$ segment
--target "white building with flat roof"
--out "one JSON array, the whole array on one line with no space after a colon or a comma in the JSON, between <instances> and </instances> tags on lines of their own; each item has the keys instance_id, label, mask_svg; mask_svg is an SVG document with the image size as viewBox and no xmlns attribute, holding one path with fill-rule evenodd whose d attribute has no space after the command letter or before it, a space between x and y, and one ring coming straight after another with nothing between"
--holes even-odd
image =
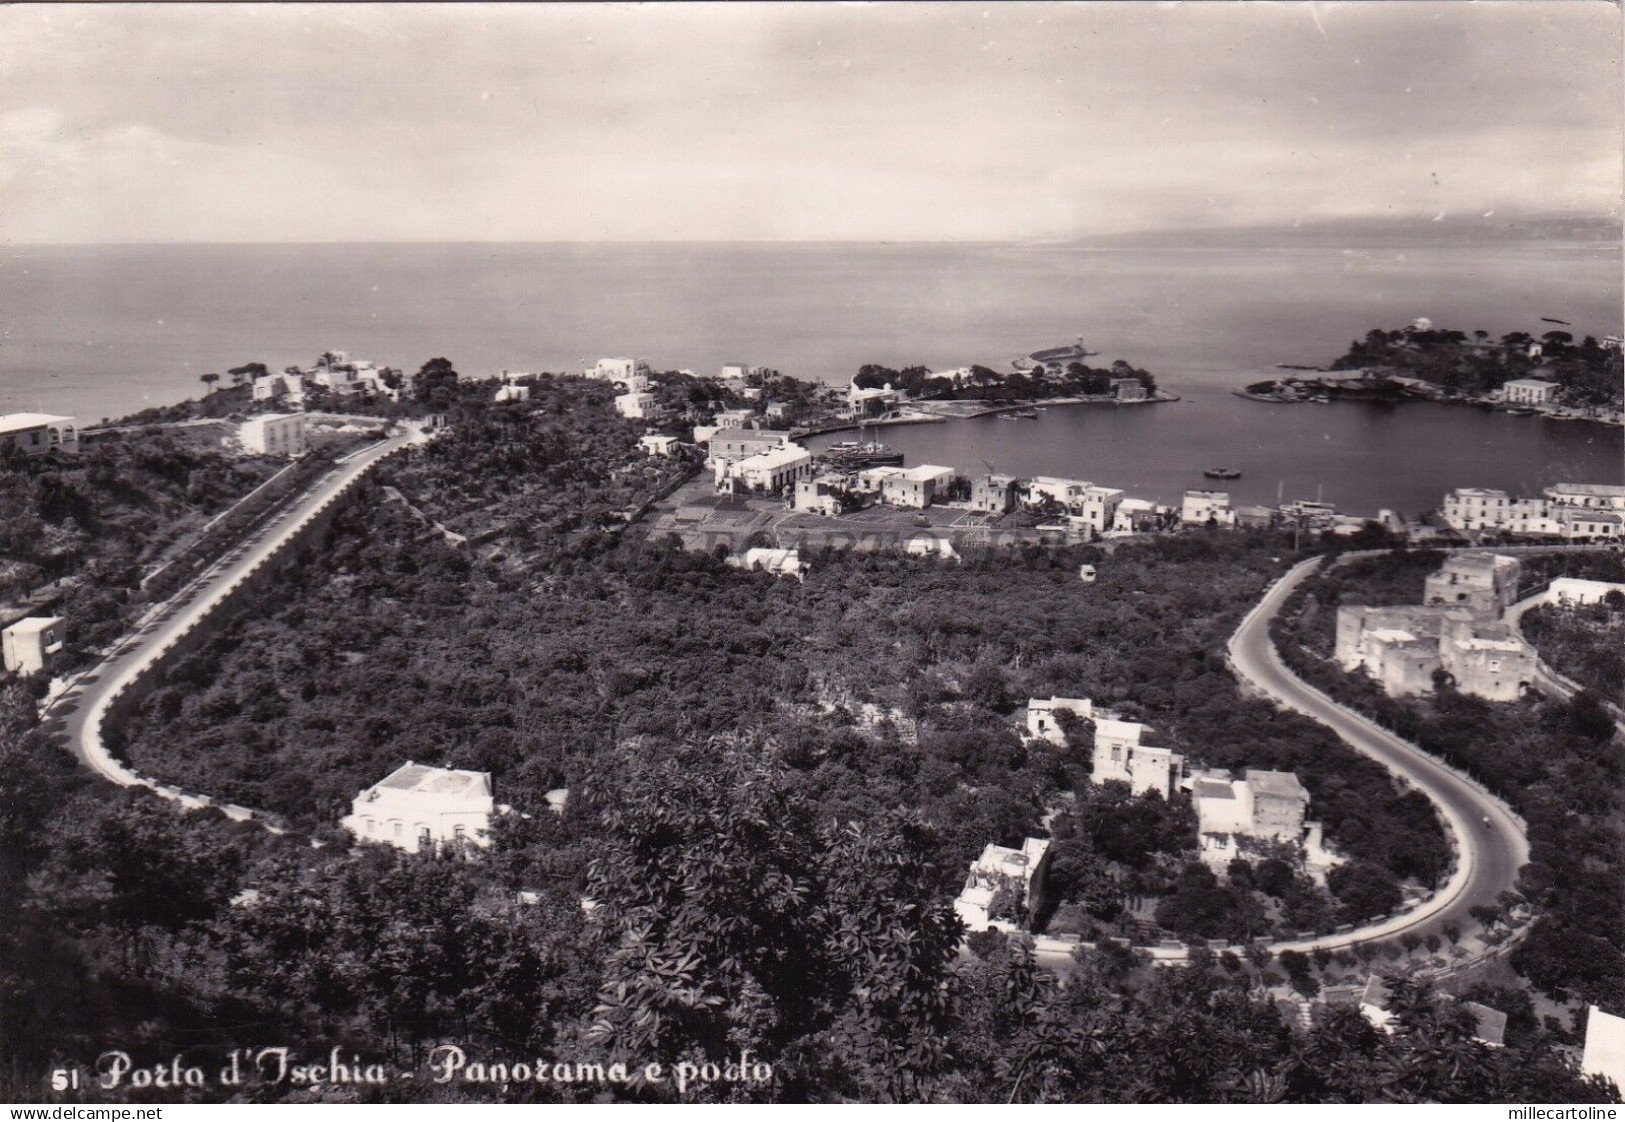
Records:
<instances>
[{"instance_id":1,"label":"white building with flat roof","mask_svg":"<svg viewBox=\"0 0 1625 1122\"><path fill-rule=\"evenodd\" d=\"M1510 498L1504 490L1468 487L1455 489L1446 495L1440 510L1441 519L1451 528L1460 531L1472 531L1501 528L1505 524Z\"/></svg>"},{"instance_id":2,"label":"white building with flat roof","mask_svg":"<svg viewBox=\"0 0 1625 1122\"><path fill-rule=\"evenodd\" d=\"M1542 406L1552 403L1559 387L1556 383L1534 378L1523 378L1506 382L1503 387L1503 400L1508 404L1530 406Z\"/></svg>"},{"instance_id":3,"label":"white building with flat roof","mask_svg":"<svg viewBox=\"0 0 1625 1122\"><path fill-rule=\"evenodd\" d=\"M639 445L647 454L655 456L671 456L676 455L680 442L677 436L658 434L648 434L640 438Z\"/></svg>"},{"instance_id":4,"label":"white building with flat roof","mask_svg":"<svg viewBox=\"0 0 1625 1122\"><path fill-rule=\"evenodd\" d=\"M352 812L340 823L360 841L388 844L411 853L426 848L468 843L482 848L489 845L488 828L495 809L489 773L418 765L409 761L378 783L361 792L352 803Z\"/></svg>"},{"instance_id":5,"label":"white building with flat roof","mask_svg":"<svg viewBox=\"0 0 1625 1122\"><path fill-rule=\"evenodd\" d=\"M1558 483L1545 488L1543 495L1552 502L1564 506L1610 510L1617 512L1625 512L1625 485Z\"/></svg>"},{"instance_id":6,"label":"white building with flat roof","mask_svg":"<svg viewBox=\"0 0 1625 1122\"><path fill-rule=\"evenodd\" d=\"M1220 872L1245 849L1238 839L1271 840L1301 844L1309 796L1294 773L1247 768L1243 780L1200 777L1193 782L1192 799L1197 816L1201 859Z\"/></svg>"},{"instance_id":7,"label":"white building with flat roof","mask_svg":"<svg viewBox=\"0 0 1625 1122\"><path fill-rule=\"evenodd\" d=\"M1202 489L1187 490L1183 495L1180 515L1182 523L1188 525L1202 525L1211 522L1220 525L1234 525L1235 513L1230 506L1230 495L1226 492Z\"/></svg>"},{"instance_id":8,"label":"white building with flat roof","mask_svg":"<svg viewBox=\"0 0 1625 1122\"><path fill-rule=\"evenodd\" d=\"M70 416L35 413L13 413L0 416L0 448L11 447L26 455L42 455L52 451L78 452L78 432L75 418Z\"/></svg>"},{"instance_id":9,"label":"white building with flat roof","mask_svg":"<svg viewBox=\"0 0 1625 1122\"><path fill-rule=\"evenodd\" d=\"M954 903L955 910L970 932L981 932L992 928L1009 934L1023 929L1042 906L1050 843L1048 839L1026 838L1019 850L989 843L970 869L964 887Z\"/></svg>"},{"instance_id":10,"label":"white building with flat roof","mask_svg":"<svg viewBox=\"0 0 1625 1122\"><path fill-rule=\"evenodd\" d=\"M629 419L647 419L653 412L656 399L652 393L635 391L617 396L614 400L616 410L623 417Z\"/></svg>"},{"instance_id":11,"label":"white building with flat roof","mask_svg":"<svg viewBox=\"0 0 1625 1122\"><path fill-rule=\"evenodd\" d=\"M61 650L63 645L63 623L59 617L26 617L0 631L0 660L5 671L26 676L45 670L50 655Z\"/></svg>"},{"instance_id":12,"label":"white building with flat roof","mask_svg":"<svg viewBox=\"0 0 1625 1122\"><path fill-rule=\"evenodd\" d=\"M239 425L239 439L244 451L253 454L295 457L303 455L308 450L306 416L301 413L277 414L273 413L251 417Z\"/></svg>"},{"instance_id":13,"label":"white building with flat roof","mask_svg":"<svg viewBox=\"0 0 1625 1122\"><path fill-rule=\"evenodd\" d=\"M584 370L584 376L590 379L624 383L638 379L646 380L653 374L649 365L643 358L600 358L594 366Z\"/></svg>"},{"instance_id":14,"label":"white building with flat roof","mask_svg":"<svg viewBox=\"0 0 1625 1122\"><path fill-rule=\"evenodd\" d=\"M1030 699L1027 708L1027 725L1029 737L1044 739L1060 748L1066 746L1067 742L1057 717L1059 712L1068 712L1083 720L1093 720L1095 712L1092 700L1057 697Z\"/></svg>"},{"instance_id":15,"label":"white building with flat roof","mask_svg":"<svg viewBox=\"0 0 1625 1122\"><path fill-rule=\"evenodd\" d=\"M910 508L923 508L944 497L954 478L954 468L926 464L901 470L885 478L882 485L882 494L884 501L893 505Z\"/></svg>"},{"instance_id":16,"label":"white building with flat roof","mask_svg":"<svg viewBox=\"0 0 1625 1122\"><path fill-rule=\"evenodd\" d=\"M1600 603L1612 592L1619 592L1625 596L1625 583L1599 581L1575 578L1561 577L1553 580L1548 587L1546 602L1564 607L1572 607Z\"/></svg>"},{"instance_id":17,"label":"white building with flat roof","mask_svg":"<svg viewBox=\"0 0 1625 1122\"><path fill-rule=\"evenodd\" d=\"M720 463L715 467L718 490L778 495L788 490L793 491L798 481L812 477L813 461L811 454L798 445L790 444L732 462Z\"/></svg>"}]
</instances>

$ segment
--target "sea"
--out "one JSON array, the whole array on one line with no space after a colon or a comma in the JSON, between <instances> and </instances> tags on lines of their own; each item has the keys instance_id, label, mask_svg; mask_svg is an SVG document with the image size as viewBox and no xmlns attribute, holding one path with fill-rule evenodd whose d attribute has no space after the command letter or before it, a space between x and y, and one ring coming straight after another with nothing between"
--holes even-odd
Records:
<instances>
[{"instance_id":1,"label":"sea","mask_svg":"<svg viewBox=\"0 0 1625 1122\"><path fill-rule=\"evenodd\" d=\"M1275 364L1328 364L1368 330L1427 317L1440 327L1540 335L1561 318L1575 337L1621 333L1622 290L1618 243L1499 242L1442 245L1117 247L1022 244L374 244L42 247L0 245L0 411L66 412L88 424L199 394L201 375L258 360L277 370L332 350L406 369L445 356L467 377L491 377L503 370L571 371L606 355L639 355L658 368L714 372L730 361L769 366L787 374L843 385L862 364L1007 367L1017 355L1082 339L1101 365L1119 358L1152 372L1181 402L1137 407L1056 407L1024 423L981 419L885 430L912 463L1087 478L1150 499L1173 501L1211 465L1237 468L1243 478L1223 484L1238 504L1319 497L1353 514L1431 509L1448 488L1477 484L1527 493L1557 479L1625 483L1625 429L1424 404L1270 405L1234 397L1234 388L1280 373Z\"/></svg>"}]
</instances>

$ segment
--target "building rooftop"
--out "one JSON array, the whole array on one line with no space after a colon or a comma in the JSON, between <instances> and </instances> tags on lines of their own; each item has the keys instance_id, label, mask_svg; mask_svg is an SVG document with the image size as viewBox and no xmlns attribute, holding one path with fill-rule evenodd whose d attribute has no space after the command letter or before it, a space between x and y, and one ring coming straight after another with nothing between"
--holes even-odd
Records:
<instances>
[{"instance_id":1,"label":"building rooftop","mask_svg":"<svg viewBox=\"0 0 1625 1122\"><path fill-rule=\"evenodd\" d=\"M1548 493L1556 491L1570 493L1606 497L1625 497L1625 485L1559 483L1550 486L1546 489Z\"/></svg>"},{"instance_id":2,"label":"building rooftop","mask_svg":"<svg viewBox=\"0 0 1625 1122\"><path fill-rule=\"evenodd\" d=\"M1540 378L1522 378L1509 381L1503 385L1508 387L1531 388L1539 388L1554 387L1556 383Z\"/></svg>"},{"instance_id":3,"label":"building rooftop","mask_svg":"<svg viewBox=\"0 0 1625 1122\"><path fill-rule=\"evenodd\" d=\"M736 471L752 469L769 469L797 462L811 455L798 445L790 444L754 455L739 461L733 466Z\"/></svg>"},{"instance_id":4,"label":"building rooftop","mask_svg":"<svg viewBox=\"0 0 1625 1122\"><path fill-rule=\"evenodd\" d=\"M1193 785L1193 799L1226 799L1233 800L1237 797L1232 783L1222 780L1203 777L1197 779Z\"/></svg>"},{"instance_id":5,"label":"building rooftop","mask_svg":"<svg viewBox=\"0 0 1625 1122\"><path fill-rule=\"evenodd\" d=\"M1255 793L1287 798L1307 800L1309 795L1293 772L1247 769L1244 777Z\"/></svg>"},{"instance_id":6,"label":"building rooftop","mask_svg":"<svg viewBox=\"0 0 1625 1122\"><path fill-rule=\"evenodd\" d=\"M733 427L724 427L713 433L711 439L713 443L721 441L745 441L762 443L773 442L783 443L788 441L789 433L784 430L756 429L744 429Z\"/></svg>"},{"instance_id":7,"label":"building rooftop","mask_svg":"<svg viewBox=\"0 0 1625 1122\"><path fill-rule=\"evenodd\" d=\"M918 481L937 478L944 474L952 474L955 469L938 465L925 464L904 469L899 473L902 478Z\"/></svg>"},{"instance_id":8,"label":"building rooftop","mask_svg":"<svg viewBox=\"0 0 1625 1122\"><path fill-rule=\"evenodd\" d=\"M1459 497L1508 498L1507 494L1504 490L1487 488L1463 487L1454 489L1452 494Z\"/></svg>"},{"instance_id":9,"label":"building rooftop","mask_svg":"<svg viewBox=\"0 0 1625 1122\"><path fill-rule=\"evenodd\" d=\"M377 784L375 788L470 797L490 797L492 793L490 777L488 773L418 765L409 761Z\"/></svg>"},{"instance_id":10,"label":"building rooftop","mask_svg":"<svg viewBox=\"0 0 1625 1122\"><path fill-rule=\"evenodd\" d=\"M0 415L0 433L4 433L36 428L46 425L73 424L75 419L69 416L27 412Z\"/></svg>"},{"instance_id":11,"label":"building rooftop","mask_svg":"<svg viewBox=\"0 0 1625 1122\"><path fill-rule=\"evenodd\" d=\"M14 634L37 634L61 622L60 617L26 617L4 628L5 631Z\"/></svg>"}]
</instances>

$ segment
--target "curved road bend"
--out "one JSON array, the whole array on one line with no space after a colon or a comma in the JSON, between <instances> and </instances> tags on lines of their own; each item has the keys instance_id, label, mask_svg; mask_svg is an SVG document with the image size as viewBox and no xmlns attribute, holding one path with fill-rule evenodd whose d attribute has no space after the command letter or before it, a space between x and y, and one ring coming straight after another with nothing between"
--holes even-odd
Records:
<instances>
[{"instance_id":1,"label":"curved road bend","mask_svg":"<svg viewBox=\"0 0 1625 1122\"><path fill-rule=\"evenodd\" d=\"M1314 572L1323 559L1317 556L1295 566L1271 586L1231 639L1229 650L1236 674L1276 702L1326 725L1355 750L1376 760L1404 782L1424 793L1434 804L1455 840L1458 856L1456 873L1433 897L1414 910L1351 933L1308 942L1281 944L1281 949L1339 945L1411 931L1424 936L1453 921L1465 930L1477 925L1468 914L1474 906L1493 904L1500 893L1514 887L1519 869L1530 857L1524 823L1501 801L1476 782L1304 682L1285 667L1270 638L1269 625L1293 591Z\"/></svg>"},{"instance_id":2,"label":"curved road bend","mask_svg":"<svg viewBox=\"0 0 1625 1122\"><path fill-rule=\"evenodd\" d=\"M421 437L413 429L351 454L318 480L302 497L258 528L145 620L104 659L55 702L48 716L61 719L73 754L101 777L121 786L143 786L192 808L211 805L209 798L188 794L135 773L110 754L100 735L103 721L115 694L208 616L245 577L274 554L328 503L380 460ZM242 821L264 817L240 807L225 807L227 814Z\"/></svg>"}]
</instances>

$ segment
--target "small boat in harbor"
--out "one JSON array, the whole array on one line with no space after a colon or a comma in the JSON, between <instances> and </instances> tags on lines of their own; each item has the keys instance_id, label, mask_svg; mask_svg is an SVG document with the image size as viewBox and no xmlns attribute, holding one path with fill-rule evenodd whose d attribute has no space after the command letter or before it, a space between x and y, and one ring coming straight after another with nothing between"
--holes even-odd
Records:
<instances>
[{"instance_id":1,"label":"small boat in harbor","mask_svg":"<svg viewBox=\"0 0 1625 1122\"><path fill-rule=\"evenodd\" d=\"M1211 467L1204 470L1203 475L1209 479L1228 480L1239 479L1243 473L1239 470L1227 467Z\"/></svg>"}]
</instances>

